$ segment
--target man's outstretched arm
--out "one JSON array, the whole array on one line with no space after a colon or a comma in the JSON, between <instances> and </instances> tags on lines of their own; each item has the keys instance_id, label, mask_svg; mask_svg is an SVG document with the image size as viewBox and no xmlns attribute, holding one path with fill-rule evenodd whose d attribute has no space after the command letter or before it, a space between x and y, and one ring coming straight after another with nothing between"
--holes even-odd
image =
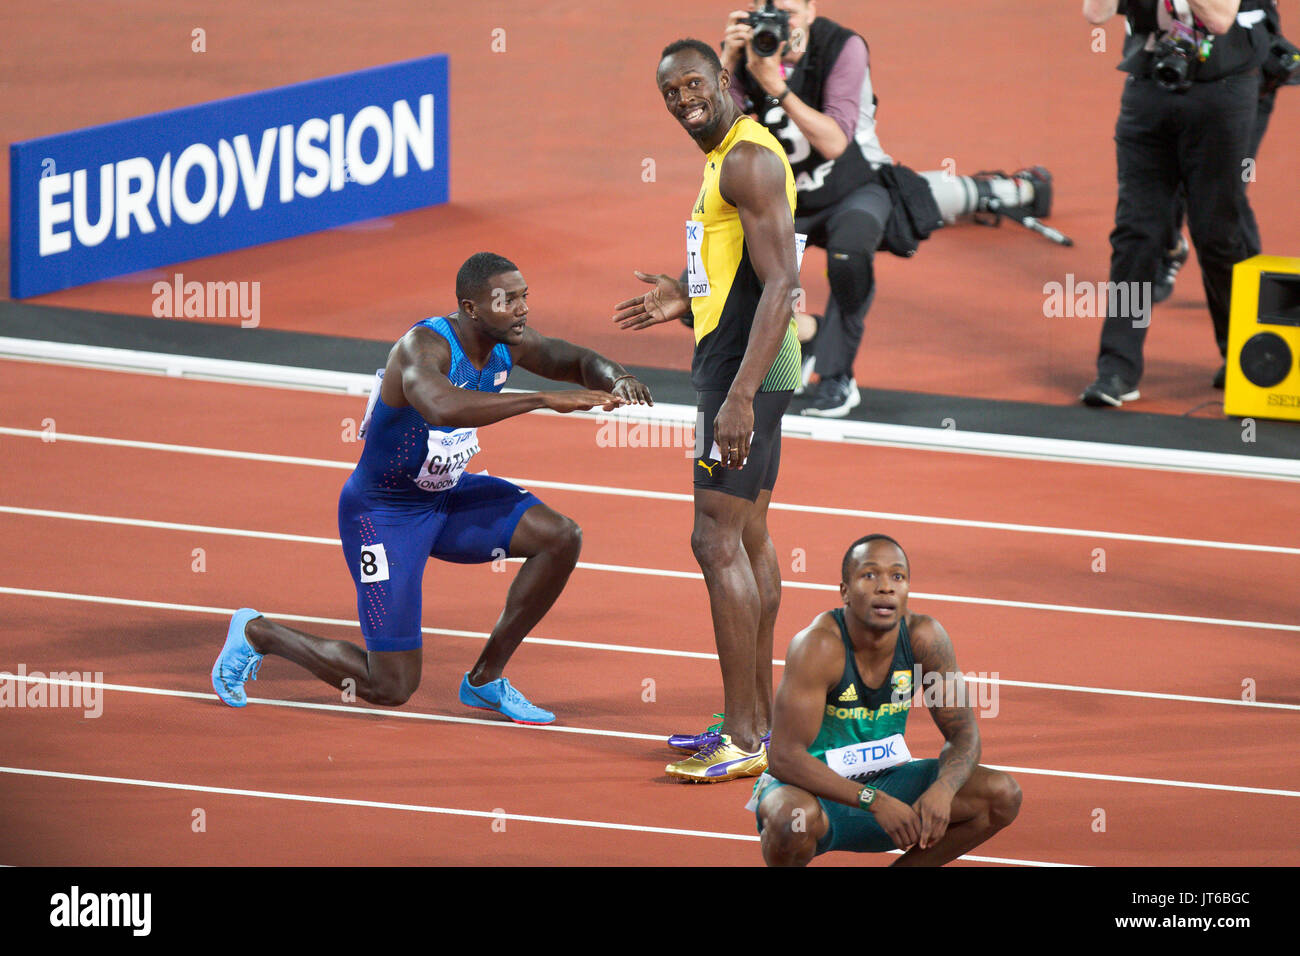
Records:
<instances>
[{"instance_id":1,"label":"man's outstretched arm","mask_svg":"<svg viewBox=\"0 0 1300 956\"><path fill-rule=\"evenodd\" d=\"M486 393L454 386L447 377L450 366L450 351L443 337L423 329L414 329L400 340L395 349L396 369L390 360L389 368L398 373L395 385L400 394L394 394L389 384L390 376L386 375L381 395L386 403L395 407L410 405L431 425L456 428L483 426L544 407L563 413L601 406L608 410L626 402L606 391L598 390L506 394Z\"/></svg>"},{"instance_id":2,"label":"man's outstretched arm","mask_svg":"<svg viewBox=\"0 0 1300 956\"><path fill-rule=\"evenodd\" d=\"M562 339L546 337L530 328L525 328L522 343L512 349L516 364L542 377L557 381L573 382L589 389L597 389L614 394L630 403L654 405L648 388L619 364L590 349L576 345Z\"/></svg>"}]
</instances>

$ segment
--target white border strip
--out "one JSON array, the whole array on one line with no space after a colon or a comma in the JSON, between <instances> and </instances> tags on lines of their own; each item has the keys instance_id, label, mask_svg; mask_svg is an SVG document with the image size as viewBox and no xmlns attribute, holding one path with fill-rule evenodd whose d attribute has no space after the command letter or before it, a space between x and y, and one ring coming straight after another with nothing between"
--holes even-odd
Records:
<instances>
[{"instance_id":1,"label":"white border strip","mask_svg":"<svg viewBox=\"0 0 1300 956\"><path fill-rule=\"evenodd\" d=\"M259 363L34 340L0 336L0 358L38 361L107 370L126 371L183 378L275 387L287 387L356 395L368 394L374 380L373 373L369 375Z\"/></svg>"},{"instance_id":2,"label":"white border strip","mask_svg":"<svg viewBox=\"0 0 1300 956\"><path fill-rule=\"evenodd\" d=\"M1143 468L1300 482L1300 461L1296 460L978 432L786 415L782 425L783 435L817 440L1065 462ZM374 375L322 370L5 337L0 337L0 357L245 384L306 389L359 395L369 392ZM695 407L662 403L652 407L626 411L629 420L665 422L680 425L693 425L697 417ZM578 413L578 417L598 417L593 413Z\"/></svg>"}]
</instances>

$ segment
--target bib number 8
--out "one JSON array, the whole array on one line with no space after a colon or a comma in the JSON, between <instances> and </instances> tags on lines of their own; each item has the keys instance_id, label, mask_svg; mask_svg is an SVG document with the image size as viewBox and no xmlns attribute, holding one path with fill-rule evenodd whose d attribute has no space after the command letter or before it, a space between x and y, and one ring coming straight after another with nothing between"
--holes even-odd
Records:
<instances>
[{"instance_id":1,"label":"bib number 8","mask_svg":"<svg viewBox=\"0 0 1300 956\"><path fill-rule=\"evenodd\" d=\"M389 580L389 572L385 549L382 543L372 545L364 546L360 553L360 582L365 583L373 583Z\"/></svg>"}]
</instances>

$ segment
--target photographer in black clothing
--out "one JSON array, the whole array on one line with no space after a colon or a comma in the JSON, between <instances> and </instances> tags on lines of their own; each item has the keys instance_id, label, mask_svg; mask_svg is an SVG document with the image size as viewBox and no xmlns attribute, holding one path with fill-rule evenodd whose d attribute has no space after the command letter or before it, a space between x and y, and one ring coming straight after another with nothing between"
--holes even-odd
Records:
<instances>
[{"instance_id":1,"label":"photographer in black clothing","mask_svg":"<svg viewBox=\"0 0 1300 956\"><path fill-rule=\"evenodd\" d=\"M1271 118L1278 90L1285 85L1300 85L1300 51L1282 36L1279 11L1275 0L1266 0L1263 9L1265 25L1270 35L1270 52L1262 67L1262 81L1248 158L1255 159ZM1163 302L1172 294L1177 273L1185 262L1190 250L1182 234L1186 210L1186 201L1180 189L1164 254L1156 279L1152 301L1157 304ZM1253 256L1263 249L1255 217L1247 204L1243 224L1248 252ZM1223 388L1222 369L1214 384L1216 388ZM1120 0L1120 13L1124 13L1124 0Z\"/></svg>"},{"instance_id":2,"label":"photographer in black clothing","mask_svg":"<svg viewBox=\"0 0 1300 956\"><path fill-rule=\"evenodd\" d=\"M826 249L830 298L804 363L804 382L813 368L820 378L801 414L841 418L861 402L852 370L875 289L873 256L880 248L909 257L930 231L963 215L994 210L994 215L1043 218L1050 211L1051 181L1048 171L1036 166L1008 176L992 173L966 177L937 172L917 174L894 163L882 148L876 133L876 98L872 82L868 46L861 35L819 14L816 0L777 0L730 13L723 37L720 62L733 76L731 91L742 109L752 114L783 143L796 181L795 229L812 245Z\"/></svg>"},{"instance_id":3,"label":"photographer in black clothing","mask_svg":"<svg viewBox=\"0 0 1300 956\"><path fill-rule=\"evenodd\" d=\"M1186 194L1189 231L1197 256L1220 355L1226 354L1232 266L1253 253L1242 224L1250 215L1244 187L1260 88L1260 67L1268 51L1268 32L1263 26L1265 0L1127 0L1128 33L1120 68L1128 73L1115 132L1119 189L1109 277L1107 315L1101 334L1096 381L1082 392L1081 401L1094 407L1117 406L1140 397L1137 388L1143 373L1143 346L1151 312L1152 283L1167 247L1170 219L1180 185ZM1084 0L1084 17L1093 24L1103 23L1117 12L1118 0Z\"/></svg>"}]
</instances>

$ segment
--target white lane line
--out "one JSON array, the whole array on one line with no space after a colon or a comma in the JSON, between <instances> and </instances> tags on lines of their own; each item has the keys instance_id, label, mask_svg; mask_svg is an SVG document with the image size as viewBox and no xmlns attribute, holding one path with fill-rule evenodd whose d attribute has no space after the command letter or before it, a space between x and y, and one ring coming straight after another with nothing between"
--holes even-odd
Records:
<instances>
[{"instance_id":1,"label":"white lane line","mask_svg":"<svg viewBox=\"0 0 1300 956\"><path fill-rule=\"evenodd\" d=\"M1118 617L1256 629L1300 632L1300 625L1232 619L1224 619L1122 609L1112 609L913 591L910 597L940 602ZM231 529L218 527L6 506L0 506L0 513L155 529L328 545L341 548L340 539L242 529ZM575 567L581 570L703 581L703 573L675 570L579 561ZM839 593L838 585L782 580L782 588ZM523 558L509 558L510 563L522 563Z\"/></svg>"},{"instance_id":2,"label":"white lane line","mask_svg":"<svg viewBox=\"0 0 1300 956\"><path fill-rule=\"evenodd\" d=\"M603 736L638 740L665 741L665 736L552 725L527 727L509 722L455 717L404 710L390 710L348 705L262 699L249 697L249 702L295 709L325 711L352 715L359 714L475 725ZM1300 791L1226 785L1197 782L1055 770L987 765L993 769L1028 774L1184 788L1235 792L1274 796L1300 797ZM29 675L0 672L0 681L12 681L16 683L87 687L156 696L218 701L215 694L71 680Z\"/></svg>"},{"instance_id":3,"label":"white lane line","mask_svg":"<svg viewBox=\"0 0 1300 956\"><path fill-rule=\"evenodd\" d=\"M403 811L489 819L497 819L597 829L616 830L758 843L760 837L741 834L540 816L355 799L176 783L139 779L0 766L0 773L91 782L108 783L148 788L287 801Z\"/></svg>"},{"instance_id":4,"label":"white lane line","mask_svg":"<svg viewBox=\"0 0 1300 956\"><path fill-rule=\"evenodd\" d=\"M760 841L758 834L744 834L652 826L455 808L288 793L272 791L217 787L129 778L0 766L0 773L95 783L108 783L136 787L241 797L442 815L547 824L574 827L756 843ZM958 858L966 861L1028 866L1061 867L1077 865L1073 864L970 855Z\"/></svg>"},{"instance_id":5,"label":"white lane line","mask_svg":"<svg viewBox=\"0 0 1300 956\"><path fill-rule=\"evenodd\" d=\"M965 519L773 502L770 510L896 522L1062 536L1277 554L1300 555L1300 547L1293 547L1060 527ZM56 440L148 450L343 470L353 470L355 462L300 457L60 433L56 433ZM693 502L693 496L688 494L513 477L505 478L524 487L663 501ZM43 431L0 426L0 435L31 438L49 438Z\"/></svg>"},{"instance_id":6,"label":"white lane line","mask_svg":"<svg viewBox=\"0 0 1300 956\"><path fill-rule=\"evenodd\" d=\"M1256 629L1300 632L1300 625L1183 615L1122 609L1113 609L935 593L911 590L908 598L940 602L1093 615ZM703 573L583 562L578 562L578 567L587 570L689 579L703 581ZM840 593L837 585L782 580L782 588Z\"/></svg>"},{"instance_id":7,"label":"white lane line","mask_svg":"<svg viewBox=\"0 0 1300 956\"><path fill-rule=\"evenodd\" d=\"M772 501L768 510L897 522L1072 537L1079 537L1226 550L1233 550L1292 555L1300 555L1300 548L1213 540L1000 522L840 508L817 505L804 505ZM693 502L693 496L688 494L631 489L619 487L538 480L501 476L524 487L656 500Z\"/></svg>"},{"instance_id":8,"label":"white lane line","mask_svg":"<svg viewBox=\"0 0 1300 956\"><path fill-rule=\"evenodd\" d=\"M505 727L527 730L650 741L664 743L666 734L650 734L560 725L525 725L506 720L496 720L437 714L406 709L388 709L368 707L362 704L351 705L259 698L248 696L249 703L298 710L321 711L352 715L358 714L392 718L478 726ZM215 693L200 692L59 678L40 675L0 671L0 683L7 681L25 684L42 684L54 687L59 686L174 698L221 702ZM6 709L18 709L16 705Z\"/></svg>"},{"instance_id":9,"label":"white lane line","mask_svg":"<svg viewBox=\"0 0 1300 956\"><path fill-rule=\"evenodd\" d=\"M339 538L303 535L280 532L271 532L132 518L0 505L0 512L22 516L87 522L92 523L173 531L181 531L215 535L328 545L339 547L341 542Z\"/></svg>"},{"instance_id":10,"label":"white lane line","mask_svg":"<svg viewBox=\"0 0 1300 956\"><path fill-rule=\"evenodd\" d=\"M1184 702L1218 704L1267 709L1300 711L1300 704L1126 690L1051 683L988 678L971 675L966 680L1034 689L1112 695ZM235 608L214 607L0 586L0 593L15 596L207 614L228 617L235 613ZM524 642L540 645L715 661L719 658L715 653L699 652L595 642L586 642L528 636ZM321 624L359 629L358 620L342 619L274 612L265 612L265 616L274 620L298 623ZM488 632L422 627L421 631L426 634L486 640L489 636ZM773 659L774 666L784 666L784 659Z\"/></svg>"},{"instance_id":11,"label":"white lane line","mask_svg":"<svg viewBox=\"0 0 1300 956\"><path fill-rule=\"evenodd\" d=\"M144 608L231 616L237 609L183 604L0 586L0 594ZM717 661L717 655L712 653L651 648L595 642L584 642L528 636L525 642L543 645ZM274 620L298 623L333 625L359 629L359 620L343 619L275 612L265 612L265 616ZM487 640L489 636L487 632L421 627L422 633L427 634Z\"/></svg>"},{"instance_id":12,"label":"white lane line","mask_svg":"<svg viewBox=\"0 0 1300 956\"><path fill-rule=\"evenodd\" d=\"M1247 787L1127 776L1081 772L1070 772L1032 768L986 765L993 769L1009 773L1017 773L1113 782L1130 783L1171 787L1290 797L1300 797L1300 791L1280 789Z\"/></svg>"},{"instance_id":13,"label":"white lane line","mask_svg":"<svg viewBox=\"0 0 1300 956\"><path fill-rule=\"evenodd\" d=\"M1300 711L1300 704L1295 704L1251 701L1234 698L1217 698L1205 696L1172 694L1168 693L1137 691L1042 682L1033 682L966 675L964 679L969 682L995 684L1003 686L1045 690L1055 690L1068 692L1085 693L1198 703L1208 703L1285 710Z\"/></svg>"},{"instance_id":14,"label":"white lane line","mask_svg":"<svg viewBox=\"0 0 1300 956\"><path fill-rule=\"evenodd\" d=\"M53 443L62 441L186 454L264 462L348 470L355 468L356 463L294 456L289 456L171 444L70 434L58 432ZM0 426L0 434L18 437L41 438L48 442L49 435L40 431Z\"/></svg>"}]
</instances>

